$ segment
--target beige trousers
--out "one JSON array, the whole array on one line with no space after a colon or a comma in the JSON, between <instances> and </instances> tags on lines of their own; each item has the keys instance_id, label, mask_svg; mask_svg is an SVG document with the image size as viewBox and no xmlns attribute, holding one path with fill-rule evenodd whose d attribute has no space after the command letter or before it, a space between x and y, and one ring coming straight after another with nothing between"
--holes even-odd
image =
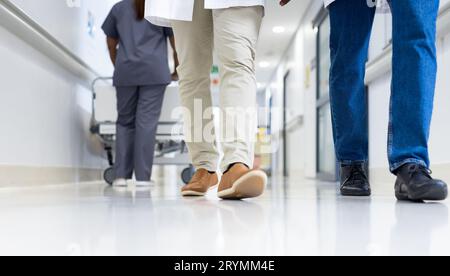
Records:
<instances>
[{"instance_id":1,"label":"beige trousers","mask_svg":"<svg viewBox=\"0 0 450 276\"><path fill-rule=\"evenodd\" d=\"M257 122L256 105L255 52L264 11L262 6L232 8L216 10L204 10L204 0L195 0L193 21L173 21L172 26L175 34L176 44L180 65L178 69L180 89L182 104L185 110L185 134L187 144L193 164L197 169L202 168L215 172L219 168L224 172L232 163L243 163L252 168L254 160L254 152ZM220 86L220 130L214 129L214 121L211 110L212 106L211 83L211 70L213 63L213 51L215 51L219 62ZM217 136L224 155L221 163L216 140Z\"/></svg>"}]
</instances>

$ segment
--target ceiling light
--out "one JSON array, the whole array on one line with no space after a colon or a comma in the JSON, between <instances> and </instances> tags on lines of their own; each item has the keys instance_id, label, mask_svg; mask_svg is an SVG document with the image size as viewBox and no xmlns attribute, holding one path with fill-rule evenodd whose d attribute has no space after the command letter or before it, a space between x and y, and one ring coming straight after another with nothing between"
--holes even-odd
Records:
<instances>
[{"instance_id":1,"label":"ceiling light","mask_svg":"<svg viewBox=\"0 0 450 276\"><path fill-rule=\"evenodd\" d=\"M257 88L260 89L264 88L268 85L266 83L258 82L257 84Z\"/></svg>"},{"instance_id":2,"label":"ceiling light","mask_svg":"<svg viewBox=\"0 0 450 276\"><path fill-rule=\"evenodd\" d=\"M281 26L275 26L272 30L273 32L277 34L284 33L286 31L285 27Z\"/></svg>"},{"instance_id":3,"label":"ceiling light","mask_svg":"<svg viewBox=\"0 0 450 276\"><path fill-rule=\"evenodd\" d=\"M270 62L266 61L263 61L259 62L259 67L263 68L267 68L270 67Z\"/></svg>"}]
</instances>

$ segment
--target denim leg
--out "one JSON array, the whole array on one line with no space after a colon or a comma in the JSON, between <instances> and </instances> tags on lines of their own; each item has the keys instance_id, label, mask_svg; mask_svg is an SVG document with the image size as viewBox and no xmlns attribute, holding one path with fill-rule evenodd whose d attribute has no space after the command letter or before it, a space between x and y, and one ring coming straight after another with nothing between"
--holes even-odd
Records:
<instances>
[{"instance_id":1,"label":"denim leg","mask_svg":"<svg viewBox=\"0 0 450 276\"><path fill-rule=\"evenodd\" d=\"M439 0L428 0L424 1L410 0L396 0L391 3L393 18L393 67L390 123L389 132L388 152L391 172L393 172L406 163L416 163L429 167L430 163L428 151L428 144L433 108L437 66L436 55L436 23L439 6Z\"/></svg>"},{"instance_id":2,"label":"denim leg","mask_svg":"<svg viewBox=\"0 0 450 276\"><path fill-rule=\"evenodd\" d=\"M333 132L337 159L342 165L356 162L366 162L368 158L368 131L367 120L368 116L367 99L364 80L365 76L365 65L367 60L369 43L376 9L368 6L366 1L356 0L346 0L344 1L337 1L330 5L329 9L330 13L331 31L330 43L331 55L330 86L330 96L332 112Z\"/></svg>"}]
</instances>

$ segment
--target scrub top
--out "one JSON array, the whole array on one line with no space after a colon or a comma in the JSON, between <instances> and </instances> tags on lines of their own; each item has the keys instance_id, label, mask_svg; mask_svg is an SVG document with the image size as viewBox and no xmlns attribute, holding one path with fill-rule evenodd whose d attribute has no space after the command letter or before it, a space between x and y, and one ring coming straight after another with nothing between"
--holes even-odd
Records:
<instances>
[{"instance_id":1,"label":"scrub top","mask_svg":"<svg viewBox=\"0 0 450 276\"><path fill-rule=\"evenodd\" d=\"M134 4L134 0L123 0L115 5L110 12L102 26L106 36L119 39L119 47L115 64L114 79L113 81L115 86L140 86L169 84L171 81L171 75L168 63L168 51L167 38L174 35L171 29L154 25L146 20L138 20Z\"/></svg>"}]
</instances>

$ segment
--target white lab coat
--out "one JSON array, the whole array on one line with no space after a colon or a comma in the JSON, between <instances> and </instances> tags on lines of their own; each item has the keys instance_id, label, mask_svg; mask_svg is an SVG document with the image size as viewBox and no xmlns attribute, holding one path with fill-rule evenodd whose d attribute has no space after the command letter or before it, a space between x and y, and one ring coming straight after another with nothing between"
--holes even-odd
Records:
<instances>
[{"instance_id":1,"label":"white lab coat","mask_svg":"<svg viewBox=\"0 0 450 276\"><path fill-rule=\"evenodd\" d=\"M325 7L329 6L331 3L335 1L336 0L325 0Z\"/></svg>"},{"instance_id":2,"label":"white lab coat","mask_svg":"<svg viewBox=\"0 0 450 276\"><path fill-rule=\"evenodd\" d=\"M146 0L145 18L154 24L162 26L169 27L172 20L188 21L192 21L194 2L194 0ZM233 7L237 7L264 6L266 0L205 0L205 9L221 9Z\"/></svg>"}]
</instances>

